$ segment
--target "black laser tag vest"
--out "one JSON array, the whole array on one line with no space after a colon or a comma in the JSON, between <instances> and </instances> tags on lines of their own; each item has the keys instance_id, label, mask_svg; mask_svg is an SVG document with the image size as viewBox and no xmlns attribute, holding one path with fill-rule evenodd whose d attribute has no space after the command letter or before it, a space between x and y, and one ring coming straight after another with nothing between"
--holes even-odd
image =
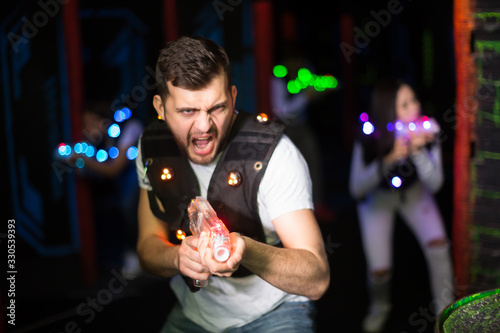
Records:
<instances>
[{"instance_id":1,"label":"black laser tag vest","mask_svg":"<svg viewBox=\"0 0 500 333\"><path fill-rule=\"evenodd\" d=\"M244 112L239 112L230 133L228 142L216 166L209 184L207 199L230 232L237 232L261 242L265 242L265 238L257 207L257 194L260 182L264 174L270 158L284 130L284 125L276 121L257 121L262 118ZM148 126L144 132L141 141L142 157L147 169L147 175L153 190L149 192L149 198L151 209L155 216L168 223L170 227L170 242L179 243L174 233L180 229L190 236L187 208L191 200L200 194L200 189L198 181L184 153L180 151L171 133L163 121L158 121ZM238 172L241 176L241 181L238 186L232 186L228 184L228 175L233 172ZM157 197L164 208L164 213L159 209L156 199ZM164 175L167 168L172 177L168 180Z\"/></svg>"}]
</instances>

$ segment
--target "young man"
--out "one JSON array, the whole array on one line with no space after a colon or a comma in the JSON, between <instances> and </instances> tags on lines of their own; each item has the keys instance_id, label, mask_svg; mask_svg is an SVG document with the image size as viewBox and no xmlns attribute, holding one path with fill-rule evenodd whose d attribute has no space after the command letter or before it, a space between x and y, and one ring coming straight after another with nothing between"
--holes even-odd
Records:
<instances>
[{"instance_id":1,"label":"young man","mask_svg":"<svg viewBox=\"0 0 500 333\"><path fill-rule=\"evenodd\" d=\"M235 110L237 88L230 83L230 65L226 52L218 45L209 39L182 37L161 50L156 71L159 95L154 96L153 103L161 122L147 129L142 137L137 165L141 191L139 203L139 233L137 249L143 270L168 278L178 301L168 318L164 328L164 332L235 332L239 329L263 332L312 332L314 325L312 300L318 300L329 287L330 272L321 234L312 210L311 183L306 164L297 149L283 133L282 126L263 117L257 118ZM178 245L169 235L178 229L189 235L186 207L197 194L206 197L229 229L232 247L229 259L222 264L213 258L207 237L186 236ZM240 181L237 186L228 185L226 177L230 174L236 174ZM209 280L206 287L198 288L201 280Z\"/></svg>"}]
</instances>

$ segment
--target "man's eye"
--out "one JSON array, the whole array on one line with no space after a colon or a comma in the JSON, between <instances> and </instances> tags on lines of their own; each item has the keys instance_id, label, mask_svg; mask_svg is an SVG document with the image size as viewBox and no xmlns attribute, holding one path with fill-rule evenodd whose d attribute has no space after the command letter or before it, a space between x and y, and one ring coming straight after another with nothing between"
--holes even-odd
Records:
<instances>
[{"instance_id":1,"label":"man's eye","mask_svg":"<svg viewBox=\"0 0 500 333\"><path fill-rule=\"evenodd\" d=\"M218 106L211 111L213 112L223 111L225 109L226 105L222 105Z\"/></svg>"}]
</instances>

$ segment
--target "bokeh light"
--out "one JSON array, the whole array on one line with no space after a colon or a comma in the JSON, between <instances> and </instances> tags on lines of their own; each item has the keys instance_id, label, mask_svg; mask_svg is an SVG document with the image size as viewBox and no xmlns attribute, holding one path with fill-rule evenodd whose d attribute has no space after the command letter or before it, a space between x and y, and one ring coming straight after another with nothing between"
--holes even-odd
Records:
<instances>
[{"instance_id":1,"label":"bokeh light","mask_svg":"<svg viewBox=\"0 0 500 333\"><path fill-rule=\"evenodd\" d=\"M402 181L400 177L396 176L394 177L393 177L391 181L392 185L396 188L398 188L402 185Z\"/></svg>"},{"instance_id":2,"label":"bokeh light","mask_svg":"<svg viewBox=\"0 0 500 333\"><path fill-rule=\"evenodd\" d=\"M114 159L119 155L119 151L117 147L112 147L110 148L108 153L110 158Z\"/></svg>"},{"instance_id":3,"label":"bokeh light","mask_svg":"<svg viewBox=\"0 0 500 333\"><path fill-rule=\"evenodd\" d=\"M363 124L363 133L367 135L369 135L374 132L374 126L368 121Z\"/></svg>"},{"instance_id":4,"label":"bokeh light","mask_svg":"<svg viewBox=\"0 0 500 333\"><path fill-rule=\"evenodd\" d=\"M103 149L99 149L96 154L96 158L98 162L103 162L107 160L108 158L108 153Z\"/></svg>"},{"instance_id":5,"label":"bokeh light","mask_svg":"<svg viewBox=\"0 0 500 333\"><path fill-rule=\"evenodd\" d=\"M132 146L133 147L128 148L126 154L126 155L129 160L133 160L137 157L138 151L136 147Z\"/></svg>"},{"instance_id":6,"label":"bokeh light","mask_svg":"<svg viewBox=\"0 0 500 333\"><path fill-rule=\"evenodd\" d=\"M116 124L112 124L108 129L108 135L113 138L115 138L119 136L121 132L120 126Z\"/></svg>"},{"instance_id":7,"label":"bokeh light","mask_svg":"<svg viewBox=\"0 0 500 333\"><path fill-rule=\"evenodd\" d=\"M83 158L78 158L75 163L75 165L79 168L83 168L85 164L85 160L84 162Z\"/></svg>"},{"instance_id":8,"label":"bokeh light","mask_svg":"<svg viewBox=\"0 0 500 333\"><path fill-rule=\"evenodd\" d=\"M286 76L288 72L286 67L282 65L275 65L273 69L273 73L276 77L281 78Z\"/></svg>"}]
</instances>

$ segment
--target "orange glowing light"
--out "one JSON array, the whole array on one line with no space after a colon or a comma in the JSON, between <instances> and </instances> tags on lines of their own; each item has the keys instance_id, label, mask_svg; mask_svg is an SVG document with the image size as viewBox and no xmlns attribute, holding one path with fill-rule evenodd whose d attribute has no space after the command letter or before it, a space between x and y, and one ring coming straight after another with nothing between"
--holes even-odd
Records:
<instances>
[{"instance_id":1,"label":"orange glowing light","mask_svg":"<svg viewBox=\"0 0 500 333\"><path fill-rule=\"evenodd\" d=\"M184 231L180 229L178 229L176 235L177 239L181 240L185 239L186 235Z\"/></svg>"},{"instance_id":2,"label":"orange glowing light","mask_svg":"<svg viewBox=\"0 0 500 333\"><path fill-rule=\"evenodd\" d=\"M267 115L268 114L262 113L258 115L257 116L256 120L262 123L264 123L268 122L269 119Z\"/></svg>"},{"instance_id":3,"label":"orange glowing light","mask_svg":"<svg viewBox=\"0 0 500 333\"><path fill-rule=\"evenodd\" d=\"M163 171L162 175L160 176L162 180L168 180L172 179L173 175L173 173L170 169L166 168L164 168Z\"/></svg>"},{"instance_id":4,"label":"orange glowing light","mask_svg":"<svg viewBox=\"0 0 500 333\"><path fill-rule=\"evenodd\" d=\"M241 180L241 175L236 171L232 171L234 172L230 172L228 176L228 184L232 186L237 186L240 184Z\"/></svg>"}]
</instances>

